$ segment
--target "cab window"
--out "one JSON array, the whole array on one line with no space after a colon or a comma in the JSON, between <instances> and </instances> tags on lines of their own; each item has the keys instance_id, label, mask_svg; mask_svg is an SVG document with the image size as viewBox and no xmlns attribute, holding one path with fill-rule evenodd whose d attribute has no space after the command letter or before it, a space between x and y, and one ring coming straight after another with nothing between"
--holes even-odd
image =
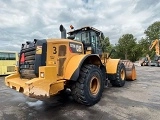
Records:
<instances>
[{"instance_id":1,"label":"cab window","mask_svg":"<svg viewBox=\"0 0 160 120\"><path fill-rule=\"evenodd\" d=\"M75 38L73 39L81 42L81 33L77 33L76 35L75 33Z\"/></svg>"},{"instance_id":2,"label":"cab window","mask_svg":"<svg viewBox=\"0 0 160 120\"><path fill-rule=\"evenodd\" d=\"M90 44L91 43L90 40L89 36L89 32L85 32L81 34L81 38L82 42L85 42L85 44Z\"/></svg>"}]
</instances>

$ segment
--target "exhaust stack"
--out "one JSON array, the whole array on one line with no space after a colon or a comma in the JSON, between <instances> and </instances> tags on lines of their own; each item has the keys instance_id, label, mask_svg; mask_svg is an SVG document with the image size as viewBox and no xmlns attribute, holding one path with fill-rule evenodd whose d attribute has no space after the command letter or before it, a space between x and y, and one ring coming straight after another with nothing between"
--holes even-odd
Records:
<instances>
[{"instance_id":1,"label":"exhaust stack","mask_svg":"<svg viewBox=\"0 0 160 120\"><path fill-rule=\"evenodd\" d=\"M64 25L60 25L60 29L59 27L61 33L61 37L62 39L66 39L66 29L62 26Z\"/></svg>"}]
</instances>

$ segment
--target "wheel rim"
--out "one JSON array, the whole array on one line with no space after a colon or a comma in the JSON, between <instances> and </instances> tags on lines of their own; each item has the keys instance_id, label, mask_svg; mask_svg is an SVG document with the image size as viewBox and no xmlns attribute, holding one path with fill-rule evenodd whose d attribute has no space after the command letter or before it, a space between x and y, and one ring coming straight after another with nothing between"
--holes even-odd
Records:
<instances>
[{"instance_id":1,"label":"wheel rim","mask_svg":"<svg viewBox=\"0 0 160 120\"><path fill-rule=\"evenodd\" d=\"M122 69L120 74L121 76L121 80L124 80L125 78L125 73L124 69Z\"/></svg>"},{"instance_id":2,"label":"wheel rim","mask_svg":"<svg viewBox=\"0 0 160 120\"><path fill-rule=\"evenodd\" d=\"M96 95L99 91L100 87L100 83L98 78L96 77L92 77L90 84L90 90L91 94Z\"/></svg>"}]
</instances>

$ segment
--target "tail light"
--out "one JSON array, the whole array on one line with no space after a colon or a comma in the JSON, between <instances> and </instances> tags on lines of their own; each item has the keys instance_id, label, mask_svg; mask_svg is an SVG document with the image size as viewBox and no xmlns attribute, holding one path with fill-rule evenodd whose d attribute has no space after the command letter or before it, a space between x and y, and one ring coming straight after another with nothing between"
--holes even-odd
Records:
<instances>
[{"instance_id":1,"label":"tail light","mask_svg":"<svg viewBox=\"0 0 160 120\"><path fill-rule=\"evenodd\" d=\"M23 64L25 61L25 56L23 52L20 59L20 63Z\"/></svg>"}]
</instances>

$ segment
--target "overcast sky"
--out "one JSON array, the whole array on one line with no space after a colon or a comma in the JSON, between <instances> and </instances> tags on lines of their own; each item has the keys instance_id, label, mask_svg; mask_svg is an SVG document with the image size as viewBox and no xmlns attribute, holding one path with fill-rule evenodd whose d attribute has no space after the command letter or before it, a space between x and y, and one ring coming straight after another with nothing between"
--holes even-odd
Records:
<instances>
[{"instance_id":1,"label":"overcast sky","mask_svg":"<svg viewBox=\"0 0 160 120\"><path fill-rule=\"evenodd\" d=\"M59 25L63 24L68 31L71 24L76 28L87 26L92 26L102 31L105 36L109 36L111 44L117 43L119 37L126 33L130 33L134 35L138 40L144 37L144 30L155 21L160 21L160 0L1 0L0 3L0 50L8 50L19 51L21 44L27 41L33 41L34 38L40 39L49 38L60 38Z\"/></svg>"}]
</instances>

